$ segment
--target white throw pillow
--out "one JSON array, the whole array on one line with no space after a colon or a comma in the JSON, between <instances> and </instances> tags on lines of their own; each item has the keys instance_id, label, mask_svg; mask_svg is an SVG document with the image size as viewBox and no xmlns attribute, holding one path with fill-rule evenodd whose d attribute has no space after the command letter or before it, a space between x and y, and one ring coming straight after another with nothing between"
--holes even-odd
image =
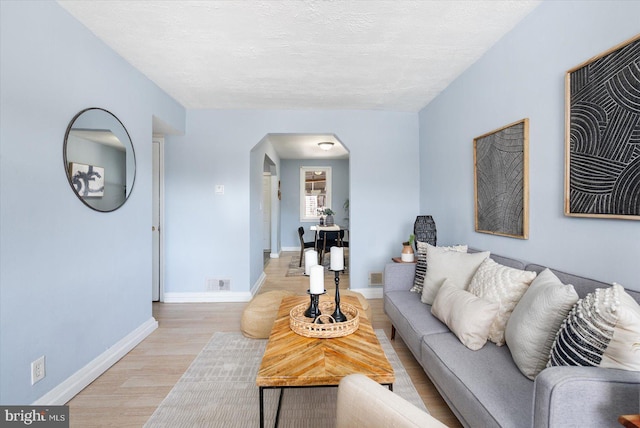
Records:
<instances>
[{"instance_id":1,"label":"white throw pillow","mask_svg":"<svg viewBox=\"0 0 640 428\"><path fill-rule=\"evenodd\" d=\"M594 366L635 371L640 371L640 307L634 299L628 295L622 286L614 283L612 287L604 289L597 289L580 300L575 304L564 321L553 344L547 366L571 365L576 366Z\"/></svg>"},{"instance_id":2,"label":"white throw pillow","mask_svg":"<svg viewBox=\"0 0 640 428\"><path fill-rule=\"evenodd\" d=\"M466 290L473 276L480 265L485 259L489 257L490 252L469 253L463 253L455 251L450 251L427 244L427 269L421 299L422 303L433 304L434 299L440 287L446 278L451 279L454 284L460 288Z\"/></svg>"},{"instance_id":3,"label":"white throw pillow","mask_svg":"<svg viewBox=\"0 0 640 428\"><path fill-rule=\"evenodd\" d=\"M464 345L470 349L477 350L481 349L487 341L491 324L499 308L499 304L490 302L476 296L461 288L447 278L439 289L431 309L432 314L448 326Z\"/></svg>"},{"instance_id":4,"label":"white throw pillow","mask_svg":"<svg viewBox=\"0 0 640 428\"><path fill-rule=\"evenodd\" d=\"M420 294L422 294L423 286L427 268L427 247L428 243L419 241L417 241L416 261L416 267L414 279L414 284L410 291ZM457 245L453 246L437 247L449 251L454 251L466 253L468 248L467 245Z\"/></svg>"},{"instance_id":5,"label":"white throw pillow","mask_svg":"<svg viewBox=\"0 0 640 428\"><path fill-rule=\"evenodd\" d=\"M531 283L536 278L536 273L502 265L487 257L482 263L477 270L472 279L468 290L475 295L489 301L498 303L500 308L492 324L489 334L489 340L501 347L505 342L504 334L507 322L514 308Z\"/></svg>"},{"instance_id":6,"label":"white throw pillow","mask_svg":"<svg viewBox=\"0 0 640 428\"><path fill-rule=\"evenodd\" d=\"M537 374L545 368L553 342L562 322L579 298L573 286L569 284L563 284L551 270L545 269L537 275L514 309L508 321L505 332L505 339L516 365L524 375L533 380Z\"/></svg>"}]
</instances>

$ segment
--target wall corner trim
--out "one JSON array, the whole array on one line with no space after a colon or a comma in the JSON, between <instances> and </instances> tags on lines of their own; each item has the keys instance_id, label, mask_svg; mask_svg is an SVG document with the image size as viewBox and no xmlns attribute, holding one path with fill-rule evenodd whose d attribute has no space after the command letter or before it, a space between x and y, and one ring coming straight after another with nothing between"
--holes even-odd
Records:
<instances>
[{"instance_id":1,"label":"wall corner trim","mask_svg":"<svg viewBox=\"0 0 640 428\"><path fill-rule=\"evenodd\" d=\"M266 275L263 270L260 276L256 282L251 288L251 295L252 297L257 294L261 287L264 283L266 280Z\"/></svg>"},{"instance_id":2,"label":"wall corner trim","mask_svg":"<svg viewBox=\"0 0 640 428\"><path fill-rule=\"evenodd\" d=\"M152 317L116 343L100 355L34 402L32 405L64 405L87 386L105 372L113 365L134 348L155 330L158 328L158 322Z\"/></svg>"}]
</instances>

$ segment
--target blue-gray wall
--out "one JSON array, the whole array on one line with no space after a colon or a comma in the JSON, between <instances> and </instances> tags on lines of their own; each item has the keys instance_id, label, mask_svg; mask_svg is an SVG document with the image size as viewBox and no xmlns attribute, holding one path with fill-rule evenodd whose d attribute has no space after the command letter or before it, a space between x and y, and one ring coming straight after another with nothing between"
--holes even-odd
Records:
<instances>
[{"instance_id":1,"label":"blue-gray wall","mask_svg":"<svg viewBox=\"0 0 640 428\"><path fill-rule=\"evenodd\" d=\"M200 293L204 291L206 278L230 278L233 292L248 292L259 280L263 269L261 196L263 155L251 151L270 133L336 134L350 151L350 193L351 287L367 287L368 272L381 272L392 256L399 254L404 237L409 234L418 211L418 113L359 111L339 111L189 110L185 136L166 138L165 175L165 227L166 261L165 292L170 293ZM215 184L225 184L225 195L214 195ZM373 208L371 201L384 201ZM371 174L377 168L385 173Z\"/></svg>"},{"instance_id":2,"label":"blue-gray wall","mask_svg":"<svg viewBox=\"0 0 640 428\"><path fill-rule=\"evenodd\" d=\"M176 129L184 129L185 110L90 33L55 2L48 1L1 2L0 7L0 314L0 404L30 404L50 391L151 318L151 159L152 115L159 117ZM100 213L87 208L73 193L67 181L63 159L63 140L68 123L79 111L91 106L103 107L118 116L128 130L136 150L137 164L136 180L129 202L113 213ZM30 380L30 363L42 355L46 355L46 377L32 387Z\"/></svg>"},{"instance_id":3,"label":"blue-gray wall","mask_svg":"<svg viewBox=\"0 0 640 428\"><path fill-rule=\"evenodd\" d=\"M637 34L640 30L640 1L545 1L433 101L420 112L421 212L433 215L437 224L439 244L464 243L500 254L506 254L609 282L616 281L631 289L640 290L640 221L610 220L567 217L563 215L564 193L565 77L566 71ZM529 164L530 202L530 231L528 240L519 240L474 232L473 138L526 117L530 118Z\"/></svg>"},{"instance_id":4,"label":"blue-gray wall","mask_svg":"<svg viewBox=\"0 0 640 428\"><path fill-rule=\"evenodd\" d=\"M332 168L332 210L336 212L334 219L335 223L342 226L348 226L345 218L347 214L343 207L344 203L349 196L349 159L334 160L311 159L306 160L282 160L281 165L282 198L281 205L282 235L282 248L300 247L297 229L302 225L305 229L305 240L309 242L314 236L308 228L318 222L300 222L300 168L304 166L328 166Z\"/></svg>"}]
</instances>

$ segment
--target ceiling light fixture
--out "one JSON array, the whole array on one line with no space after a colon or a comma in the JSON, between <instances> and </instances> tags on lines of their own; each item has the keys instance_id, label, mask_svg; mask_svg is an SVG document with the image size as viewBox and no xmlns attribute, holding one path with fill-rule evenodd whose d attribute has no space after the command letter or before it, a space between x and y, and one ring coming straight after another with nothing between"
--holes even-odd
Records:
<instances>
[{"instance_id":1,"label":"ceiling light fixture","mask_svg":"<svg viewBox=\"0 0 640 428\"><path fill-rule=\"evenodd\" d=\"M334 145L334 143L329 141L322 141L324 142L319 142L318 145L321 149L327 151L331 149Z\"/></svg>"}]
</instances>

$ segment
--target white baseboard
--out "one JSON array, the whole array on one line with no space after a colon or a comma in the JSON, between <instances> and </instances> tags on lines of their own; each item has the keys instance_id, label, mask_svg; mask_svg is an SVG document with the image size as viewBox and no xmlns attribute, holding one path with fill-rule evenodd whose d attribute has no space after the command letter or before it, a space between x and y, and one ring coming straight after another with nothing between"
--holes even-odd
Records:
<instances>
[{"instance_id":1,"label":"white baseboard","mask_svg":"<svg viewBox=\"0 0 640 428\"><path fill-rule=\"evenodd\" d=\"M351 291L358 292L362 294L365 298L370 299L382 298L383 296L383 291L382 287L368 287L366 288L350 288Z\"/></svg>"},{"instance_id":2,"label":"white baseboard","mask_svg":"<svg viewBox=\"0 0 640 428\"><path fill-rule=\"evenodd\" d=\"M152 317L82 368L34 402L32 405L44 406L49 405L64 405L87 386L110 368L114 364L135 347L158 327L158 322Z\"/></svg>"},{"instance_id":3,"label":"white baseboard","mask_svg":"<svg viewBox=\"0 0 640 428\"><path fill-rule=\"evenodd\" d=\"M243 302L251 301L252 296L252 292L239 292L223 291L221 292L165 292L164 297L164 303L204 303Z\"/></svg>"},{"instance_id":4,"label":"white baseboard","mask_svg":"<svg viewBox=\"0 0 640 428\"><path fill-rule=\"evenodd\" d=\"M272 253L274 252L270 253L270 258L275 259L280 258L280 253Z\"/></svg>"},{"instance_id":5,"label":"white baseboard","mask_svg":"<svg viewBox=\"0 0 640 428\"><path fill-rule=\"evenodd\" d=\"M300 246L296 246L298 247L282 247L282 252L299 252L300 250Z\"/></svg>"}]
</instances>

